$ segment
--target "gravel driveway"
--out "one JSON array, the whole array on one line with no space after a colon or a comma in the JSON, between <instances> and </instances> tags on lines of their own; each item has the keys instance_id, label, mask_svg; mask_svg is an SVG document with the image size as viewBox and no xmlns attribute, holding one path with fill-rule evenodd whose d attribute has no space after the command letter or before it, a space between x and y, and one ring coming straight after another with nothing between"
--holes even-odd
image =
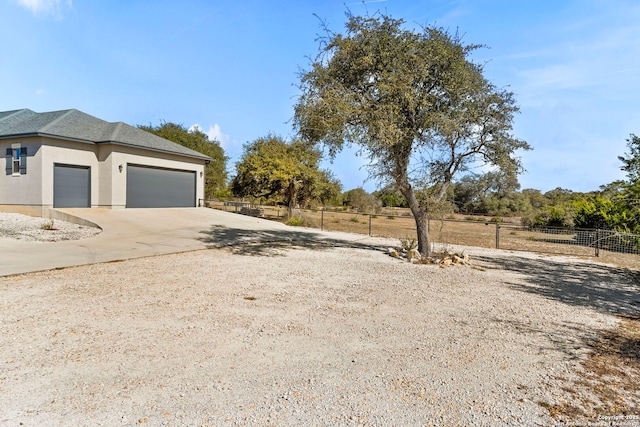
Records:
<instances>
[{"instance_id":1,"label":"gravel driveway","mask_svg":"<svg viewBox=\"0 0 640 427\"><path fill-rule=\"evenodd\" d=\"M616 325L612 311L634 310L636 290L623 271L603 265L584 263L574 259L468 248L474 266L413 265L390 257L381 251L350 244L272 243L228 247L0 278L2 309L0 325L0 425L130 426L359 425L512 426L554 424L543 404L564 400L563 379L572 379L586 350L585 342L602 329Z\"/></svg>"}]
</instances>

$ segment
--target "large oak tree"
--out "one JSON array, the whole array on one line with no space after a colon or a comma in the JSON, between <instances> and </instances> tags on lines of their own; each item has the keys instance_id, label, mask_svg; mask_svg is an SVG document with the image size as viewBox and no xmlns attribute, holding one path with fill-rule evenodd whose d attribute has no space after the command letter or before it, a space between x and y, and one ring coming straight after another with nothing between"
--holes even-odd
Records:
<instances>
[{"instance_id":1,"label":"large oak tree","mask_svg":"<svg viewBox=\"0 0 640 427\"><path fill-rule=\"evenodd\" d=\"M370 175L384 183L393 183L403 194L416 221L419 250L424 256L430 253L428 220L432 207L443 199L455 175L483 163L515 175L523 169L515 154L518 149L529 149L529 144L512 136L512 120L518 108L511 92L497 88L483 77L483 68L469 59L470 54L480 46L463 44L460 38L441 29L426 27L418 32L404 29L404 21L381 15L363 17L348 15L345 34L337 34L328 30L310 70L301 75L300 89L302 93L295 107L294 126L304 140L325 146L333 156L346 145L356 145L370 161Z\"/></svg>"},{"instance_id":2,"label":"large oak tree","mask_svg":"<svg viewBox=\"0 0 640 427\"><path fill-rule=\"evenodd\" d=\"M324 203L340 194L341 188L339 181L332 176L330 172L319 169L321 155L320 151L298 140L288 141L276 136L267 136L256 140L251 143L245 144L243 154L236 166L237 173L231 184L231 189L234 195L240 197L250 196L257 198L265 198L272 201L284 202L288 207L289 217L296 206L307 205L313 201Z\"/></svg>"}]
</instances>

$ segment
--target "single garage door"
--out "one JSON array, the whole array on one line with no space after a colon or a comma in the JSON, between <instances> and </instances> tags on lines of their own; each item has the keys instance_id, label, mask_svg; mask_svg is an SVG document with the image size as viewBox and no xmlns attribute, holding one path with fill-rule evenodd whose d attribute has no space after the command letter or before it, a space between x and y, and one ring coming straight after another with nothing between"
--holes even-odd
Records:
<instances>
[{"instance_id":1,"label":"single garage door","mask_svg":"<svg viewBox=\"0 0 640 427\"><path fill-rule=\"evenodd\" d=\"M127 165L126 208L151 208L174 207L196 207L196 173L192 171L159 168L137 165Z\"/></svg>"},{"instance_id":2,"label":"single garage door","mask_svg":"<svg viewBox=\"0 0 640 427\"><path fill-rule=\"evenodd\" d=\"M54 175L53 179L54 191L54 197L53 208L83 208L91 206L90 189L90 168L84 166L64 165L54 164Z\"/></svg>"}]
</instances>

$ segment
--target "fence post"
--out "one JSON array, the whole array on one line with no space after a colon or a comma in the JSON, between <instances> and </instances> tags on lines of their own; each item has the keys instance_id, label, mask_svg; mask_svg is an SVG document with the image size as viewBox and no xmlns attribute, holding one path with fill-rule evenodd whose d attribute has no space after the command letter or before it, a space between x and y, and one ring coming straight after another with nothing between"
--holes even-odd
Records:
<instances>
[{"instance_id":1,"label":"fence post","mask_svg":"<svg viewBox=\"0 0 640 427\"><path fill-rule=\"evenodd\" d=\"M601 230L597 229L596 230L595 239L596 237L595 246L595 256L598 257L599 257L599 253L600 237L600 231Z\"/></svg>"},{"instance_id":2,"label":"fence post","mask_svg":"<svg viewBox=\"0 0 640 427\"><path fill-rule=\"evenodd\" d=\"M371 236L372 226L372 214L369 214L369 219L368 230L368 234L369 238Z\"/></svg>"},{"instance_id":3,"label":"fence post","mask_svg":"<svg viewBox=\"0 0 640 427\"><path fill-rule=\"evenodd\" d=\"M500 235L500 227L499 223L496 222L496 249L499 249Z\"/></svg>"},{"instance_id":4,"label":"fence post","mask_svg":"<svg viewBox=\"0 0 640 427\"><path fill-rule=\"evenodd\" d=\"M324 223L324 208L322 208L321 211L321 231L325 230L324 229L323 225Z\"/></svg>"}]
</instances>

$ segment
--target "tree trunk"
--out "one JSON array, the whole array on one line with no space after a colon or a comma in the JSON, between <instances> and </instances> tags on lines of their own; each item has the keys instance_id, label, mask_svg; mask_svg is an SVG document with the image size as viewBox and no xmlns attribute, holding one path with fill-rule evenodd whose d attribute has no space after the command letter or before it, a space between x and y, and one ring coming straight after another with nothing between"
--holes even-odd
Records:
<instances>
[{"instance_id":1,"label":"tree trunk","mask_svg":"<svg viewBox=\"0 0 640 427\"><path fill-rule=\"evenodd\" d=\"M287 190L289 199L288 202L288 217L292 219L293 213L293 211L295 207L297 196L297 190L295 184L295 180L292 180L289 185L288 189Z\"/></svg>"},{"instance_id":2,"label":"tree trunk","mask_svg":"<svg viewBox=\"0 0 640 427\"><path fill-rule=\"evenodd\" d=\"M424 210L420 209L418 213L412 211L416 223L418 243L418 250L422 256L428 257L431 253L431 249L429 233L429 225L428 214Z\"/></svg>"},{"instance_id":3,"label":"tree trunk","mask_svg":"<svg viewBox=\"0 0 640 427\"><path fill-rule=\"evenodd\" d=\"M414 218L416 224L418 245L418 250L422 256L430 256L431 251L429 235L429 230L428 213L427 209L421 207L416 197L412 187L406 180L403 184L398 184L398 187L407 201Z\"/></svg>"}]
</instances>

